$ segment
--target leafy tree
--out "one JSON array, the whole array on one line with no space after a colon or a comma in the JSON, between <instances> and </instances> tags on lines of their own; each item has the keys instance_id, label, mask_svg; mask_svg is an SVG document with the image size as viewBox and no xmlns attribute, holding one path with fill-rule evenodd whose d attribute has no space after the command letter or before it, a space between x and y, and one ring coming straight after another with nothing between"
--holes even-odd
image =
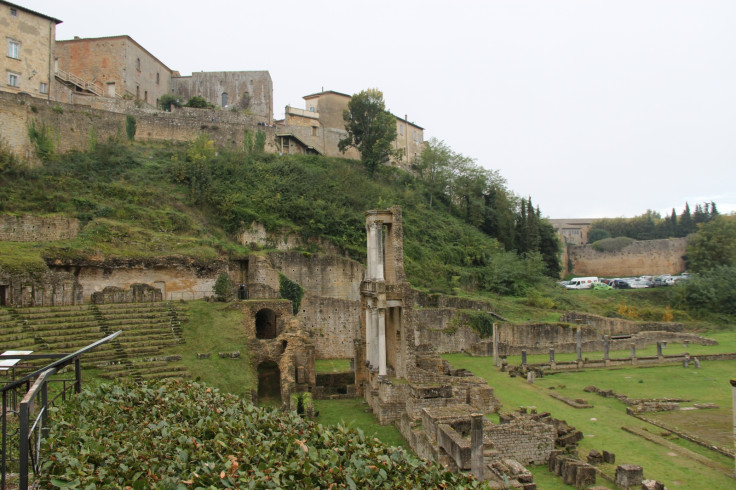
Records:
<instances>
[{"instance_id":1,"label":"leafy tree","mask_svg":"<svg viewBox=\"0 0 736 490\"><path fill-rule=\"evenodd\" d=\"M603 229L599 228L592 228L588 235L588 243L591 244L597 241L602 239L611 238L611 235L608 230Z\"/></svg>"},{"instance_id":2,"label":"leafy tree","mask_svg":"<svg viewBox=\"0 0 736 490\"><path fill-rule=\"evenodd\" d=\"M429 195L429 207L432 207L435 196L443 195L446 188L451 177L450 174L451 160L455 157L455 153L451 149L445 142L432 137L427 143L422 151L420 160L416 167L421 179L425 182Z\"/></svg>"},{"instance_id":3,"label":"leafy tree","mask_svg":"<svg viewBox=\"0 0 736 490\"><path fill-rule=\"evenodd\" d=\"M684 237L696 231L697 227L692 217L689 205L686 201L685 208L679 219L678 230L678 237Z\"/></svg>"},{"instance_id":4,"label":"leafy tree","mask_svg":"<svg viewBox=\"0 0 736 490\"><path fill-rule=\"evenodd\" d=\"M396 137L396 118L386 110L382 92L376 89L367 89L353 96L343 114L347 136L339 141L338 146L343 153L350 147L356 148L361 154L361 160L372 176L378 165L388 162L391 156L398 156L397 151L392 149L392 144Z\"/></svg>"},{"instance_id":5,"label":"leafy tree","mask_svg":"<svg viewBox=\"0 0 736 490\"><path fill-rule=\"evenodd\" d=\"M172 94L163 94L159 100L159 105L162 110L171 112L171 107L181 107L181 103L179 98Z\"/></svg>"},{"instance_id":6,"label":"leafy tree","mask_svg":"<svg viewBox=\"0 0 736 490\"><path fill-rule=\"evenodd\" d=\"M203 97L199 96L194 96L189 99L185 105L186 107L197 108L210 108L214 107L213 105L208 103Z\"/></svg>"},{"instance_id":7,"label":"leafy tree","mask_svg":"<svg viewBox=\"0 0 736 490\"><path fill-rule=\"evenodd\" d=\"M218 301L230 301L234 296L234 283L226 273L223 273L218 276L214 285L214 290L216 297Z\"/></svg>"},{"instance_id":8,"label":"leafy tree","mask_svg":"<svg viewBox=\"0 0 736 490\"><path fill-rule=\"evenodd\" d=\"M736 216L718 216L709 222L700 225L698 232L692 236L688 244L687 251L688 267L693 271L697 272L706 271L719 266L736 266Z\"/></svg>"},{"instance_id":9,"label":"leafy tree","mask_svg":"<svg viewBox=\"0 0 736 490\"><path fill-rule=\"evenodd\" d=\"M717 313L736 314L736 265L718 265L713 268L693 275L687 280L678 282L673 291L673 302L678 306L693 310L699 310Z\"/></svg>"}]
</instances>

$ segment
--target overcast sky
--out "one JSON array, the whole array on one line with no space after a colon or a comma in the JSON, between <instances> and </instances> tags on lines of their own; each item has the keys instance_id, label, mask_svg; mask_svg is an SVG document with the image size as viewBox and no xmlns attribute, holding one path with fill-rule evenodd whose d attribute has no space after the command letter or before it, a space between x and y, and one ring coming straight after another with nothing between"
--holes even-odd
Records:
<instances>
[{"instance_id":1,"label":"overcast sky","mask_svg":"<svg viewBox=\"0 0 736 490\"><path fill-rule=\"evenodd\" d=\"M128 34L172 69L187 75L194 71L269 70L273 81L275 118L282 118L285 104L304 108L302 96L326 89L352 94L369 87L382 90L389 110L425 128L425 138L436 137L483 166L499 170L517 196L530 196L550 218L635 216L651 209L666 214L675 206L679 214L686 203L716 202L721 212L736 211L736 0L627 0L453 1L413 0L329 1L313 0L247 1L129 0L110 4L96 0L13 0L18 4L64 21L57 28L57 39Z\"/></svg>"}]
</instances>

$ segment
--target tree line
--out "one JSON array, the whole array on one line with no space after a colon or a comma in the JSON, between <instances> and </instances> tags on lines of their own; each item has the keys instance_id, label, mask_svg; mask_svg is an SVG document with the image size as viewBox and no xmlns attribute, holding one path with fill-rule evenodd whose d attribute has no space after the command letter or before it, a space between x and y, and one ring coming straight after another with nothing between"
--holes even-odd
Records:
<instances>
[{"instance_id":1,"label":"tree line","mask_svg":"<svg viewBox=\"0 0 736 490\"><path fill-rule=\"evenodd\" d=\"M715 202L697 204L693 213L687 201L682 212L678 215L673 207L671 214L663 217L658 212L650 210L639 216L631 218L607 218L596 220L592 223L590 232L588 236L588 242L593 243L604 238L627 237L637 240L646 240L679 237L685 237L698 231L698 225L709 222L720 214Z\"/></svg>"}]
</instances>

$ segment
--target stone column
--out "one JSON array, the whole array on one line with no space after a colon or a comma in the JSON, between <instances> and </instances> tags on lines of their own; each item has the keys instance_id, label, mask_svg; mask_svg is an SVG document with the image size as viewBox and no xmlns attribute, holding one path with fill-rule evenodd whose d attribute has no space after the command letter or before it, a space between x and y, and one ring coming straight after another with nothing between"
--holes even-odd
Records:
<instances>
[{"instance_id":1,"label":"stone column","mask_svg":"<svg viewBox=\"0 0 736 490\"><path fill-rule=\"evenodd\" d=\"M635 359L636 357L636 345L635 343L631 343L630 346L630 355L631 359Z\"/></svg>"},{"instance_id":2,"label":"stone column","mask_svg":"<svg viewBox=\"0 0 736 490\"><path fill-rule=\"evenodd\" d=\"M527 364L527 352L526 350L522 350L521 353L521 362L522 366L526 366Z\"/></svg>"},{"instance_id":3,"label":"stone column","mask_svg":"<svg viewBox=\"0 0 736 490\"><path fill-rule=\"evenodd\" d=\"M374 273L376 259L374 253L375 255L375 227L373 223L366 226L367 232L367 280L375 280L375 271Z\"/></svg>"},{"instance_id":4,"label":"stone column","mask_svg":"<svg viewBox=\"0 0 736 490\"><path fill-rule=\"evenodd\" d=\"M494 321L493 326L493 340L494 362L495 367L499 367L498 343L498 338L497 325Z\"/></svg>"},{"instance_id":5,"label":"stone column","mask_svg":"<svg viewBox=\"0 0 736 490\"><path fill-rule=\"evenodd\" d=\"M550 348L549 351L549 360L550 364L555 364L555 352L554 348Z\"/></svg>"},{"instance_id":6,"label":"stone column","mask_svg":"<svg viewBox=\"0 0 736 490\"><path fill-rule=\"evenodd\" d=\"M379 313L380 315L379 309L373 308L372 321L372 330L373 334L372 341L372 355L371 364L373 368L377 370L379 365Z\"/></svg>"},{"instance_id":7,"label":"stone column","mask_svg":"<svg viewBox=\"0 0 736 490\"><path fill-rule=\"evenodd\" d=\"M604 336L604 361L608 361L609 360L609 356L610 344L609 336Z\"/></svg>"},{"instance_id":8,"label":"stone column","mask_svg":"<svg viewBox=\"0 0 736 490\"><path fill-rule=\"evenodd\" d=\"M375 240L374 243L376 256L375 277L377 281L384 281L384 261L383 238L383 227L380 222L374 224L375 228L374 235Z\"/></svg>"},{"instance_id":9,"label":"stone column","mask_svg":"<svg viewBox=\"0 0 736 490\"><path fill-rule=\"evenodd\" d=\"M366 340L366 364L371 367L373 359L373 347L374 343L373 338L373 310L371 307L367 307L365 311L365 318Z\"/></svg>"},{"instance_id":10,"label":"stone column","mask_svg":"<svg viewBox=\"0 0 736 490\"><path fill-rule=\"evenodd\" d=\"M484 481L484 458L483 435L483 414L475 413L471 415L471 473L480 481Z\"/></svg>"},{"instance_id":11,"label":"stone column","mask_svg":"<svg viewBox=\"0 0 736 490\"><path fill-rule=\"evenodd\" d=\"M657 342L657 356L658 358L662 358L663 357L662 348L663 350L662 342Z\"/></svg>"},{"instance_id":12,"label":"stone column","mask_svg":"<svg viewBox=\"0 0 736 490\"><path fill-rule=\"evenodd\" d=\"M582 337L581 326L579 325L577 326L576 335L576 346L577 362L581 362L582 360Z\"/></svg>"},{"instance_id":13,"label":"stone column","mask_svg":"<svg viewBox=\"0 0 736 490\"><path fill-rule=\"evenodd\" d=\"M378 367L380 376L384 376L387 374L386 351L386 338L385 317L386 309L378 309Z\"/></svg>"}]
</instances>

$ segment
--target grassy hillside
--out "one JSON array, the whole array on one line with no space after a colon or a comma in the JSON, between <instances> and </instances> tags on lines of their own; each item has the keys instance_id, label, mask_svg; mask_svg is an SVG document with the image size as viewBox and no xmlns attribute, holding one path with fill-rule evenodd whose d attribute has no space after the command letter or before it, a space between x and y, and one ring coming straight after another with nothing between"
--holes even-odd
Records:
<instances>
[{"instance_id":1,"label":"grassy hillside","mask_svg":"<svg viewBox=\"0 0 736 490\"><path fill-rule=\"evenodd\" d=\"M518 291L541 278L541 259L533 255L524 260L512 252L505 252L496 239L463 221L454 208L455 203L435 198L432 207L424 182L401 170L383 167L371 178L358 162L327 157L264 154L254 155L235 149L215 149L207 140L199 139L189 144L98 144L93 151L63 154L35 168L13 167L0 174L0 213L62 214L79 218L84 225L78 238L60 243L15 244L0 243L0 267L16 271L43 268L41 258L83 259L90 256L147 258L180 253L205 263L218 256L235 257L255 252L235 242L235 234L257 220L269 230L283 230L332 242L360 261L365 259L364 211L399 205L404 209L406 270L415 287L451 293L457 286L472 290Z\"/></svg>"}]
</instances>

